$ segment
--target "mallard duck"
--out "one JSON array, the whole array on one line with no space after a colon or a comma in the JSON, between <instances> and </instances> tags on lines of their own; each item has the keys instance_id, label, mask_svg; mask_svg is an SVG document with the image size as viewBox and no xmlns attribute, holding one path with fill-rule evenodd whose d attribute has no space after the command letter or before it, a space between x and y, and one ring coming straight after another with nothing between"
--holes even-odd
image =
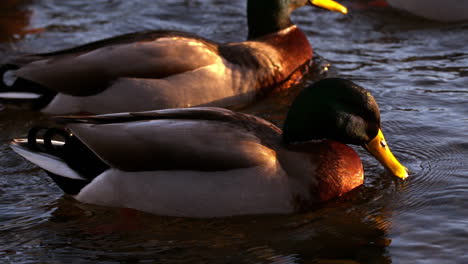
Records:
<instances>
[{"instance_id":1,"label":"mallard duck","mask_svg":"<svg viewBox=\"0 0 468 264\"><path fill-rule=\"evenodd\" d=\"M422 17L433 20L450 22L468 20L468 1L458 0L449 0L445 1L435 0L386 0L392 7L403 10Z\"/></svg>"},{"instance_id":2,"label":"mallard duck","mask_svg":"<svg viewBox=\"0 0 468 264\"><path fill-rule=\"evenodd\" d=\"M249 0L247 6L248 28L248 40L243 42L220 44L189 33L173 31L156 31L130 34L108 39L66 50L23 57L2 67L0 73L4 80L0 83L0 98L8 102L31 101L33 107L39 109L44 113L54 115L84 113L98 114L117 112L138 111L199 106L212 106L225 107L246 104L282 83L297 70L312 58L312 49L305 34L289 20L292 11L307 4L311 4L346 13L345 8L330 0ZM17 80L10 86L5 82L14 70Z\"/></svg>"},{"instance_id":3,"label":"mallard duck","mask_svg":"<svg viewBox=\"0 0 468 264\"><path fill-rule=\"evenodd\" d=\"M122 113L82 117L61 117L56 120L65 125L64 129L33 129L27 139L14 140L11 146L17 153L46 171L64 192L85 203L130 208L161 215L196 217L216 217L251 214L288 213L313 207L348 192L363 183L363 167L359 157L353 149L345 144L355 144L364 147L395 175L401 178L407 177L407 171L392 154L381 131L379 109L372 95L366 90L350 81L336 78L322 80L307 88L295 99L286 118L283 131L274 125L257 117L220 108L204 107L160 110L134 113Z\"/></svg>"}]
</instances>

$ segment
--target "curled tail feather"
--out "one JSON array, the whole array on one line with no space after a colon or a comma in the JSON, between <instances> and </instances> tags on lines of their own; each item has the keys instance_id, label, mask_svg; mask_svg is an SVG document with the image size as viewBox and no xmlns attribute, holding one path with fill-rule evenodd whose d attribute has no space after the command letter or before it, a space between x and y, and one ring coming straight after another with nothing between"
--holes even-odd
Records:
<instances>
[{"instance_id":1,"label":"curled tail feather","mask_svg":"<svg viewBox=\"0 0 468 264\"><path fill-rule=\"evenodd\" d=\"M57 185L67 194L76 195L88 184L96 177L110 167L102 161L77 138L64 128L33 127L29 132L26 139L15 140L11 145L12 149L20 155L31 162L44 169Z\"/></svg>"},{"instance_id":2,"label":"curled tail feather","mask_svg":"<svg viewBox=\"0 0 468 264\"><path fill-rule=\"evenodd\" d=\"M44 153L55 156L63 160L71 168L87 179L91 180L109 168L109 166L105 163L81 141L67 130L63 128L54 127L50 128L40 127L33 127L28 134L28 149Z\"/></svg>"}]
</instances>

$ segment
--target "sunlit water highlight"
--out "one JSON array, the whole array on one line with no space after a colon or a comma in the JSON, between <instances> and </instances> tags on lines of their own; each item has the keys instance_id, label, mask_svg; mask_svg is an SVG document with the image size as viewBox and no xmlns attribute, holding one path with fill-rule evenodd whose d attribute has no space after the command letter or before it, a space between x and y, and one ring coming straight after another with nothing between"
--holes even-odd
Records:
<instances>
[{"instance_id":1,"label":"sunlit water highlight","mask_svg":"<svg viewBox=\"0 0 468 264\"><path fill-rule=\"evenodd\" d=\"M317 68L330 76L341 76L354 80L370 90L379 102L385 134L393 151L412 173L407 181L399 182L388 176L376 162L363 151L358 149L366 170L366 183L339 201L333 202L318 211L287 216L253 216L222 219L198 220L155 216L129 210L106 208L81 204L65 196L42 171L15 155L7 146L10 139L24 135L29 127L40 119L40 115L10 110L0 112L0 263L7 263L315 263L327 260L351 260L361 263L468 263L468 76L468 23L444 24L427 21L393 11L387 8L373 9L354 8L351 4L351 15L343 16L311 8L303 8L295 13L294 20L306 33L321 59ZM129 32L151 29L172 29L190 31L221 42L242 40L246 33L244 1L131 1L36 0L27 2L25 8L33 13L19 12L19 20L30 19L29 29L35 34L22 35L23 30L10 38L15 41L0 43L0 61L20 53L51 51ZM288 105L298 90L290 90L266 99L247 110L280 124ZM330 64L329 71L323 69Z\"/></svg>"}]
</instances>

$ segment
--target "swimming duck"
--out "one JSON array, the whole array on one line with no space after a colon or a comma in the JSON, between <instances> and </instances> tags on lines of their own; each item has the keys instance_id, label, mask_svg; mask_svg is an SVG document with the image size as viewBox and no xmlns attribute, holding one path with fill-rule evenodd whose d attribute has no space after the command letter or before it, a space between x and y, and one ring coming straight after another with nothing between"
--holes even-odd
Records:
<instances>
[{"instance_id":1,"label":"swimming duck","mask_svg":"<svg viewBox=\"0 0 468 264\"><path fill-rule=\"evenodd\" d=\"M286 118L283 131L274 125L257 117L220 108L201 107L112 114L82 117L61 117L56 120L64 125L64 129L32 129L27 138L14 140L11 146L17 153L46 171L64 192L85 203L130 208L161 215L193 217L216 217L251 214L289 213L310 208L348 192L363 183L363 166L357 153L345 143L359 145L366 149L392 173L401 178L407 177L407 171L392 154L381 131L379 109L373 97L368 91L348 80L333 78L322 80L306 88L294 101Z\"/></svg>"},{"instance_id":2,"label":"swimming duck","mask_svg":"<svg viewBox=\"0 0 468 264\"><path fill-rule=\"evenodd\" d=\"M155 31L129 34L57 52L22 57L15 62L3 65L0 71L3 80L0 85L0 97L8 102L31 101L34 107L47 114L57 115L79 113L99 114L117 112L138 111L199 106L213 106L224 107L246 104L282 83L298 69L312 58L312 49L305 34L289 20L291 12L304 5L311 4L346 13L346 8L330 0L249 0L247 6L248 28L248 40L243 42L220 44L189 33L173 31ZM9 77L13 71L17 78L11 86L7 85Z\"/></svg>"},{"instance_id":3,"label":"swimming duck","mask_svg":"<svg viewBox=\"0 0 468 264\"><path fill-rule=\"evenodd\" d=\"M458 0L449 0L445 1L435 0L387 0L388 4L395 8L400 9L425 18L433 20L449 22L468 20L468 1Z\"/></svg>"}]
</instances>

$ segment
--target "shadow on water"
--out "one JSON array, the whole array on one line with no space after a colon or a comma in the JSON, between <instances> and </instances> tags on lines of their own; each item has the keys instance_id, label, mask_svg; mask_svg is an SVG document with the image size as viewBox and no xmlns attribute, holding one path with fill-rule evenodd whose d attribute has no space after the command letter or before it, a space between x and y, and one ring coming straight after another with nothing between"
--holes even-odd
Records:
<instances>
[{"instance_id":1,"label":"shadow on water","mask_svg":"<svg viewBox=\"0 0 468 264\"><path fill-rule=\"evenodd\" d=\"M391 243L386 234L391 225L384 211L371 211L365 206L351 206L354 199L366 192L357 191L314 212L285 216L272 215L268 216L251 216L214 219L193 219L156 216L129 209L116 209L80 204L69 198L65 197L42 207L43 219L31 219L35 224L25 228L15 228L15 233L10 232L2 238L7 246L1 250L13 261L24 262L31 260L48 262L53 260L61 263L80 262L78 263L144 261L171 263L295 263L304 261L308 263L343 263L356 263L392 263L385 249ZM20 235L22 240L17 240Z\"/></svg>"}]
</instances>

